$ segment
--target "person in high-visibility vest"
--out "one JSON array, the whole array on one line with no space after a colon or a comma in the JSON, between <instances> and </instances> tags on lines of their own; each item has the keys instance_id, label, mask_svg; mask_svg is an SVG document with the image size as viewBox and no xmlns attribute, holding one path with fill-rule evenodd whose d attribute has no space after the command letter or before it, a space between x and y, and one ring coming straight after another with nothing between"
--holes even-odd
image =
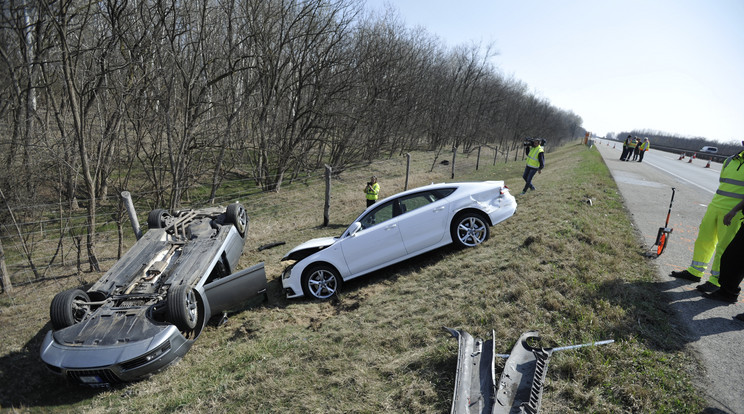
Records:
<instances>
[{"instance_id":1,"label":"person in high-visibility vest","mask_svg":"<svg viewBox=\"0 0 744 414\"><path fill-rule=\"evenodd\" d=\"M724 216L728 213L740 202L744 199L744 150L737 154L726 159L723 164L719 179L719 186L703 217L699 227L698 235L695 241L692 262L686 270L670 272L672 277L698 282L701 281L712 256L713 260L708 281L698 286L697 289L708 293L719 289L720 262L722 254L741 226L742 215L740 211L736 213L735 222L728 226L724 224Z\"/></svg>"},{"instance_id":2,"label":"person in high-visibility vest","mask_svg":"<svg viewBox=\"0 0 744 414\"><path fill-rule=\"evenodd\" d=\"M631 135L628 135L623 144L622 154L621 155L620 160L622 161L626 161L629 152L630 146L629 147L630 142L632 139Z\"/></svg>"},{"instance_id":3,"label":"person in high-visibility vest","mask_svg":"<svg viewBox=\"0 0 744 414\"><path fill-rule=\"evenodd\" d=\"M626 159L626 161L636 161L638 157L639 147L640 143L637 137L634 137L632 141L631 141L629 145L630 147L629 153Z\"/></svg>"},{"instance_id":4,"label":"person in high-visibility vest","mask_svg":"<svg viewBox=\"0 0 744 414\"><path fill-rule=\"evenodd\" d=\"M523 178L526 183L521 194L525 195L528 189L534 190L536 189L532 182L534 175L541 172L545 165L544 160L544 149L542 145L546 143L545 139L541 139L533 138L530 142L531 145L525 146L525 150L527 157L525 170L523 174Z\"/></svg>"},{"instance_id":5,"label":"person in high-visibility vest","mask_svg":"<svg viewBox=\"0 0 744 414\"><path fill-rule=\"evenodd\" d=\"M744 248L744 226L740 226L739 230L726 248L721 257L719 281L720 288L709 293L703 292L703 296L707 298L730 303L736 303L741 289L739 286L744 278L744 266L741 265L740 255ZM744 200L742 200L729 212L723 217L723 224L729 226L734 222L734 218L738 212L744 208ZM735 318L744 321L744 313L735 316Z\"/></svg>"},{"instance_id":6,"label":"person in high-visibility vest","mask_svg":"<svg viewBox=\"0 0 744 414\"><path fill-rule=\"evenodd\" d=\"M380 191L380 187L377 181L377 176L372 176L366 186L364 191L366 196L366 202L368 207L372 205L377 201Z\"/></svg>"},{"instance_id":7,"label":"person in high-visibility vest","mask_svg":"<svg viewBox=\"0 0 744 414\"><path fill-rule=\"evenodd\" d=\"M650 144L648 138L645 138L643 142L639 145L639 157L638 162L642 162L644 155L645 152L650 148Z\"/></svg>"}]
</instances>

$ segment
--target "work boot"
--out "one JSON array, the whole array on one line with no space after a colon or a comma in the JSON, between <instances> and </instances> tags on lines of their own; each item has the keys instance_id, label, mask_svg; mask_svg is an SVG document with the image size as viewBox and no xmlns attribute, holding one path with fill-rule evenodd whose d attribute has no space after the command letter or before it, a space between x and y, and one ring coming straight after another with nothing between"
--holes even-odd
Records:
<instances>
[{"instance_id":1,"label":"work boot","mask_svg":"<svg viewBox=\"0 0 744 414\"><path fill-rule=\"evenodd\" d=\"M687 270L683 270L685 271L672 271L670 275L672 277L688 280L696 282L700 282L701 278L692 274Z\"/></svg>"},{"instance_id":2,"label":"work boot","mask_svg":"<svg viewBox=\"0 0 744 414\"><path fill-rule=\"evenodd\" d=\"M696 289L702 292L706 293L710 293L721 290L719 288L719 287L708 281L704 282L706 283L697 286Z\"/></svg>"},{"instance_id":3,"label":"work boot","mask_svg":"<svg viewBox=\"0 0 744 414\"><path fill-rule=\"evenodd\" d=\"M706 298L711 299L722 302L725 302L731 304L738 302L738 297L734 295L731 295L725 292L721 289L717 289L709 293L705 292L702 293L702 296Z\"/></svg>"}]
</instances>

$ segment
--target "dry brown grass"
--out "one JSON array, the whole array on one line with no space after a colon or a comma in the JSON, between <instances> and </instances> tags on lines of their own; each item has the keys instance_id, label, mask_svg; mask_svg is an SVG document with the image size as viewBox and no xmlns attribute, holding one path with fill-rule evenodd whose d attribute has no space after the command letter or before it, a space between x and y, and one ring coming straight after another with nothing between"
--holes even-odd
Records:
<instances>
[{"instance_id":1,"label":"dry brown grass","mask_svg":"<svg viewBox=\"0 0 744 414\"><path fill-rule=\"evenodd\" d=\"M477 248L461 250L446 247L347 283L337 303L284 299L280 290L281 256L296 244L312 237L338 234L364 207L362 188L370 173L377 173L386 196L403 189L405 161L402 157L373 163L368 168L345 172L335 179L330 228L322 228L322 181L297 182L277 193L263 194L244 201L251 213L251 236L242 260L244 266L264 261L270 281L269 302L234 315L225 326L208 328L181 362L148 380L99 392L68 385L46 372L37 355L41 336L48 328L47 306L55 292L79 282L73 278L19 288L12 302L5 296L0 297L0 323L4 330L0 348L0 405L22 411L113 412L308 412L312 413L449 412L454 383L457 342L442 331L442 326L465 329L475 336L488 339L494 329L499 352L508 352L523 331L538 330L549 345L567 345L614 338L614 345L556 353L551 361L542 412L700 412L702 401L690 383L697 364L683 349L683 339L670 322L671 314L656 289L653 265L626 253L641 252L639 237L633 231L617 190L597 152L573 145L547 153L548 169L534 181L539 190L520 198L516 216L492 228L492 239ZM471 170L456 173L461 180L505 179L515 193L521 189L523 163L482 163L478 172ZM429 174L432 159L417 155L411 187L435 181L449 181L450 168L439 165ZM257 252L258 245L284 240L288 245ZM84 275L89 283L97 275ZM593 208L583 201L592 197Z\"/></svg>"}]
</instances>

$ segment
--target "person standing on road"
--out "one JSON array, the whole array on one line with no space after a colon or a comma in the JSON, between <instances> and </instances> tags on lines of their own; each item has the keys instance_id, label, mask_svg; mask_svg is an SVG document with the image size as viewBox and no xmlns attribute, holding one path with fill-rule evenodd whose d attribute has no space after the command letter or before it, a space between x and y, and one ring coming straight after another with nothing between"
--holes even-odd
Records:
<instances>
[{"instance_id":1,"label":"person standing on road","mask_svg":"<svg viewBox=\"0 0 744 414\"><path fill-rule=\"evenodd\" d=\"M622 154L621 155L620 160L622 161L626 161L630 147L631 135L628 135L623 144Z\"/></svg>"},{"instance_id":2,"label":"person standing on road","mask_svg":"<svg viewBox=\"0 0 744 414\"><path fill-rule=\"evenodd\" d=\"M640 139L639 141L638 137L634 137L633 141L631 142L632 156L632 161L636 161L638 159L639 153ZM631 160L629 155L627 160Z\"/></svg>"},{"instance_id":3,"label":"person standing on road","mask_svg":"<svg viewBox=\"0 0 744 414\"><path fill-rule=\"evenodd\" d=\"M377 201L380 191L380 187L377 181L377 176L372 176L367 184L365 188L366 201L367 207L371 206Z\"/></svg>"},{"instance_id":4,"label":"person standing on road","mask_svg":"<svg viewBox=\"0 0 744 414\"><path fill-rule=\"evenodd\" d=\"M643 142L640 144L639 149L639 157L638 162L642 162L644 155L645 152L649 150L650 144L648 138L645 138Z\"/></svg>"},{"instance_id":5,"label":"person standing on road","mask_svg":"<svg viewBox=\"0 0 744 414\"><path fill-rule=\"evenodd\" d=\"M539 174L544 167L544 149L542 145L546 143L545 139L540 140L540 139L535 138L529 141L531 145L525 145L525 153L527 154L527 158L525 170L523 174L523 178L526 183L522 192L521 195L525 195L528 189L534 190L536 189L532 182L535 172Z\"/></svg>"},{"instance_id":6,"label":"person standing on road","mask_svg":"<svg viewBox=\"0 0 744 414\"><path fill-rule=\"evenodd\" d=\"M720 288L709 293L703 292L704 297L729 303L736 303L741 289L739 286L744 278L744 266L740 264L739 256L744 249L744 226L740 226L739 230L726 248L721 257L719 278ZM723 224L729 226L734 222L734 218L738 212L744 208L744 199L723 217ZM734 317L744 322L744 312Z\"/></svg>"},{"instance_id":7,"label":"person standing on road","mask_svg":"<svg viewBox=\"0 0 744 414\"><path fill-rule=\"evenodd\" d=\"M726 159L723 164L719 179L719 186L703 217L699 227L698 235L695 241L692 261L690 266L684 271L673 271L670 276L700 283L712 256L713 260L709 280L697 287L697 289L706 292L712 292L719 288L720 263L723 252L737 233L741 224L741 213L737 212L738 217L732 225L726 226L723 221L725 216L744 198L744 150Z\"/></svg>"}]
</instances>

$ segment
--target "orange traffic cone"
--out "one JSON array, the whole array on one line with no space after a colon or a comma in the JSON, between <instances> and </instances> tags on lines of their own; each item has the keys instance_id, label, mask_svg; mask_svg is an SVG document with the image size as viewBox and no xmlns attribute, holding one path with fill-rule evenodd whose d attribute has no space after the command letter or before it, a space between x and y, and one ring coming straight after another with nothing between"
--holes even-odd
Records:
<instances>
[{"instance_id":1,"label":"orange traffic cone","mask_svg":"<svg viewBox=\"0 0 744 414\"><path fill-rule=\"evenodd\" d=\"M711 159L709 159L705 167L703 168L710 168L711 163L710 160Z\"/></svg>"},{"instance_id":2,"label":"orange traffic cone","mask_svg":"<svg viewBox=\"0 0 744 414\"><path fill-rule=\"evenodd\" d=\"M692 161L694 157L695 156L691 157L690 158L688 162L688 163L692 163Z\"/></svg>"},{"instance_id":3,"label":"orange traffic cone","mask_svg":"<svg viewBox=\"0 0 744 414\"><path fill-rule=\"evenodd\" d=\"M693 154L692 158L696 158L696 153L693 153Z\"/></svg>"},{"instance_id":4,"label":"orange traffic cone","mask_svg":"<svg viewBox=\"0 0 744 414\"><path fill-rule=\"evenodd\" d=\"M684 153L681 153L679 158L677 159L680 160L684 159L685 155Z\"/></svg>"}]
</instances>

